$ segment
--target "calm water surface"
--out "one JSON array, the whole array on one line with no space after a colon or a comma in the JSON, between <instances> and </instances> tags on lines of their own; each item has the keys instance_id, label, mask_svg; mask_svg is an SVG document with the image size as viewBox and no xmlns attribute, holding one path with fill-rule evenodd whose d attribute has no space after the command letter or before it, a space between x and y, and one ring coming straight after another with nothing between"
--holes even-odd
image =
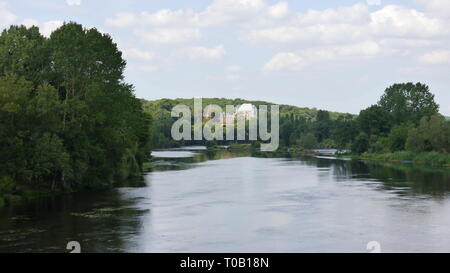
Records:
<instances>
[{"instance_id":1,"label":"calm water surface","mask_svg":"<svg viewBox=\"0 0 450 273\"><path fill-rule=\"evenodd\" d=\"M66 252L67 241L79 241L83 252L367 252L366 246L369 241L379 241L383 252L450 252L450 171L446 169L429 169L402 165L389 167L335 159L330 157L318 158L308 157L299 159L238 157L225 153L210 154L202 149L156 151L158 168L154 172L146 174L143 183L133 187L124 187L100 193L84 193L40 200L0 211L0 252Z\"/></svg>"}]
</instances>

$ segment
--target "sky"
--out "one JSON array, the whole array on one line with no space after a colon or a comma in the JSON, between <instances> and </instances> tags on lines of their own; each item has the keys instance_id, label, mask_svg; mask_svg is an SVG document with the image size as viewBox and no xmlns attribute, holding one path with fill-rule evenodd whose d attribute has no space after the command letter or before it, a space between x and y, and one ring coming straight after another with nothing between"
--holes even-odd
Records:
<instances>
[{"instance_id":1,"label":"sky","mask_svg":"<svg viewBox=\"0 0 450 273\"><path fill-rule=\"evenodd\" d=\"M267 0L128 0L0 0L0 30L12 24L38 25L43 35L47 36L64 22L75 21L89 28L93 27L112 36L127 60L126 81L135 86L136 96L144 99L212 97L238 98L256 100L343 112L355 113L377 102L387 87L395 83L408 82L422 82L429 86L441 108L441 113L450 117L450 0L364 0L360 1L346 0L285 1Z\"/></svg>"}]
</instances>

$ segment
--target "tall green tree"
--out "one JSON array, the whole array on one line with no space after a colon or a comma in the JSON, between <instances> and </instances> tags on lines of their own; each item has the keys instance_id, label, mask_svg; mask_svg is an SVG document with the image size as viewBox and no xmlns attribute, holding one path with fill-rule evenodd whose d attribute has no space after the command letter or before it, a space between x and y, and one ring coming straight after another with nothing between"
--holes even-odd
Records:
<instances>
[{"instance_id":1,"label":"tall green tree","mask_svg":"<svg viewBox=\"0 0 450 273\"><path fill-rule=\"evenodd\" d=\"M430 91L428 86L420 83L412 84L414 83L404 83L402 84L395 84L386 89L378 104L379 106L390 114L393 125L399 125L406 122L412 122L417 125L418 125L422 117L438 114L439 106L434 100L434 96Z\"/></svg>"},{"instance_id":2,"label":"tall green tree","mask_svg":"<svg viewBox=\"0 0 450 273\"><path fill-rule=\"evenodd\" d=\"M44 82L49 71L50 66L49 54L49 50L46 44L46 40L40 33L37 27L26 28L25 26L12 26L8 29L6 29L1 33L0 40L0 76L4 76L9 73L14 73L32 82L37 86Z\"/></svg>"}]
</instances>

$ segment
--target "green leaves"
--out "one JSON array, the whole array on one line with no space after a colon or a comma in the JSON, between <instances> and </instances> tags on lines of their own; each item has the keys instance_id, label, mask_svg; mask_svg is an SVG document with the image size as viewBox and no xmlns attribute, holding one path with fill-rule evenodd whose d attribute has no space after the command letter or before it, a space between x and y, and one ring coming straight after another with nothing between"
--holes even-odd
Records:
<instances>
[{"instance_id":1,"label":"green leaves","mask_svg":"<svg viewBox=\"0 0 450 273\"><path fill-rule=\"evenodd\" d=\"M42 37L36 27L29 28L13 26L0 35L0 146L0 178L13 184L12 188L31 187L53 189L61 189L85 187L109 187L118 180L126 179L131 176L139 175L142 164L147 158L150 152L151 120L142 110L141 101L134 97L133 87L122 82L125 63L120 52L109 35L102 34L95 29L86 29L75 23L67 23L51 34L49 39Z\"/></svg>"},{"instance_id":2,"label":"green leaves","mask_svg":"<svg viewBox=\"0 0 450 273\"><path fill-rule=\"evenodd\" d=\"M406 83L402 84L395 84L386 89L378 104L381 107L390 114L393 124L398 125L405 122L412 122L417 125L423 116L430 116L438 113L439 105L434 100L434 95L429 90L429 86L419 83L414 84L412 83Z\"/></svg>"}]
</instances>

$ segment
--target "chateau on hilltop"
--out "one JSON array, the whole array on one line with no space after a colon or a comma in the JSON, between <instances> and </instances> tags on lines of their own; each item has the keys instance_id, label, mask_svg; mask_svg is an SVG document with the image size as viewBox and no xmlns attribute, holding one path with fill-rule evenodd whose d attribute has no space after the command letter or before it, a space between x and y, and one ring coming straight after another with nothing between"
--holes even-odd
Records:
<instances>
[{"instance_id":1,"label":"chateau on hilltop","mask_svg":"<svg viewBox=\"0 0 450 273\"><path fill-rule=\"evenodd\" d=\"M246 120L250 120L256 118L257 118L257 109L254 105L250 104L243 104L238 107L234 113L222 112L219 117L218 119L222 121L222 125L234 124L235 120L237 120L238 115L242 116ZM204 117L207 118L214 118L210 115L206 115L205 113Z\"/></svg>"}]
</instances>

